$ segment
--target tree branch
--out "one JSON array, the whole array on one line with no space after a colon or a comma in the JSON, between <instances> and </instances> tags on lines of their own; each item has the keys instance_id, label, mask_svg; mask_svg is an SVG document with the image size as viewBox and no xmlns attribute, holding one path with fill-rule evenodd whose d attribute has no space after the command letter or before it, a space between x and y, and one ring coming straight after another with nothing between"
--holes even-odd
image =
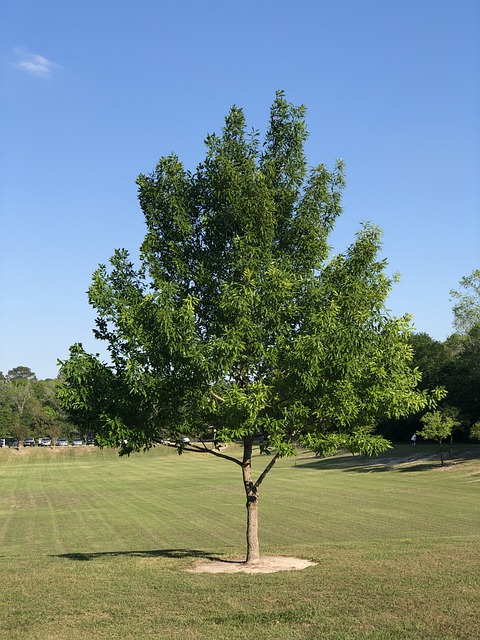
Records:
<instances>
[{"instance_id":1,"label":"tree branch","mask_svg":"<svg viewBox=\"0 0 480 640\"><path fill-rule=\"evenodd\" d=\"M181 446L177 444L168 442L169 443L163 443L164 446L168 446L177 450L181 448L183 451L187 451L195 453L207 453L220 458L236 463L237 465L242 466L242 462L236 458L220 452L214 449L208 449L204 444L203 448L199 446L192 444L185 446Z\"/></svg>"},{"instance_id":2,"label":"tree branch","mask_svg":"<svg viewBox=\"0 0 480 640\"><path fill-rule=\"evenodd\" d=\"M258 488L263 481L266 476L273 467L277 460L280 456L281 455L277 452L257 480L254 486Z\"/></svg>"}]
</instances>

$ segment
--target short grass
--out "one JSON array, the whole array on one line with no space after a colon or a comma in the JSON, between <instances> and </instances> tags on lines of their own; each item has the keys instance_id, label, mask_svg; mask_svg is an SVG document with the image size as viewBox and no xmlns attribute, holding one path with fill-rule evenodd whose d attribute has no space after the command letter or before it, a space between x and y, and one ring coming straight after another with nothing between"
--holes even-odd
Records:
<instances>
[{"instance_id":1,"label":"short grass","mask_svg":"<svg viewBox=\"0 0 480 640\"><path fill-rule=\"evenodd\" d=\"M162 448L120 460L114 451L90 448L22 451L0 450L0 638L11 640L147 638L229 640L237 639L384 640L468 640L480 637L480 447L473 445L456 450L455 463L441 470L432 455L437 450L422 443L415 449L401 445L373 464L362 458L341 455L321 461L310 454L280 461L261 486L261 550L268 555L290 555L316 560L317 565L302 571L260 575L236 574L197 574L186 571L199 559L240 557L244 554L245 512L239 469L231 463L192 454L178 455ZM399 463L413 453L421 458Z\"/></svg>"}]
</instances>

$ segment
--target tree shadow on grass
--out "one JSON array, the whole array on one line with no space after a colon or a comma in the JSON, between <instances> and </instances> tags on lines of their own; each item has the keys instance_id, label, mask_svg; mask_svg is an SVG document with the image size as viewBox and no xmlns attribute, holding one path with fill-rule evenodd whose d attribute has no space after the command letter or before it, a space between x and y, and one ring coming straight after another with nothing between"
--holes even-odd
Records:
<instances>
[{"instance_id":1,"label":"tree shadow on grass","mask_svg":"<svg viewBox=\"0 0 480 640\"><path fill-rule=\"evenodd\" d=\"M446 458L443 466L438 457L433 455L424 457L416 462L412 457L392 459L384 458L377 459L365 458L359 458L355 459L347 458L332 459L324 458L296 465L296 469L317 469L325 471L330 469L334 469L348 473L382 473L386 471L404 473L409 473L427 471L431 471L434 469L442 469L446 470L461 466L473 458L469 455L459 455L452 458Z\"/></svg>"},{"instance_id":2,"label":"tree shadow on grass","mask_svg":"<svg viewBox=\"0 0 480 640\"><path fill-rule=\"evenodd\" d=\"M118 551L112 551L83 553L77 552L73 553L55 554L51 554L50 557L64 558L75 561L90 561L98 558L127 556L132 557L151 557L149 558L160 557L177 559L184 558L200 558L220 562L233 562L230 560L224 560L216 554L208 553L204 551L192 549L160 549L156 550L140 550Z\"/></svg>"},{"instance_id":3,"label":"tree shadow on grass","mask_svg":"<svg viewBox=\"0 0 480 640\"><path fill-rule=\"evenodd\" d=\"M440 461L437 463L423 463L400 467L395 470L402 473L427 471L441 467Z\"/></svg>"},{"instance_id":4,"label":"tree shadow on grass","mask_svg":"<svg viewBox=\"0 0 480 640\"><path fill-rule=\"evenodd\" d=\"M366 473L391 471L392 467L387 460L377 459L373 461L369 458L353 456L351 457L327 458L321 458L308 462L302 462L296 465L296 468L301 469L338 470L347 472Z\"/></svg>"},{"instance_id":5,"label":"tree shadow on grass","mask_svg":"<svg viewBox=\"0 0 480 640\"><path fill-rule=\"evenodd\" d=\"M442 467L438 454L415 454L407 456L395 457L367 458L363 456L346 456L327 458L319 458L295 465L297 469L339 470L349 473L364 473L397 472L403 473L428 471L435 469L446 469L459 466L479 456L468 451L458 453L451 458L445 455L445 462Z\"/></svg>"}]
</instances>

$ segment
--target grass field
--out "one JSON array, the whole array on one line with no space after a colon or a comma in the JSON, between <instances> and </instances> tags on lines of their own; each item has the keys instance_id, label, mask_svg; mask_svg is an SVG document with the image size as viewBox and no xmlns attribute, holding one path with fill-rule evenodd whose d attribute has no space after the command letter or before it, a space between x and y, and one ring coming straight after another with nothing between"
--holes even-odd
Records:
<instances>
[{"instance_id":1,"label":"grass field","mask_svg":"<svg viewBox=\"0 0 480 640\"><path fill-rule=\"evenodd\" d=\"M204 574L187 572L200 559L229 559L245 555L245 508L239 468L225 461L160 449L120 460L114 451L90 448L18 451L0 449L0 638L10 640L150 638L228 640L238 639L383 640L466 640L480 638L480 446L456 447L456 463L443 469L430 456L437 450L423 443L414 450L401 445L373 465L361 457L341 456L320 461L310 454L280 461L262 485L260 512L261 549L263 554L295 556L313 560L319 564L303 570L260 575L238 574ZM408 462L412 452L420 458Z\"/></svg>"}]
</instances>

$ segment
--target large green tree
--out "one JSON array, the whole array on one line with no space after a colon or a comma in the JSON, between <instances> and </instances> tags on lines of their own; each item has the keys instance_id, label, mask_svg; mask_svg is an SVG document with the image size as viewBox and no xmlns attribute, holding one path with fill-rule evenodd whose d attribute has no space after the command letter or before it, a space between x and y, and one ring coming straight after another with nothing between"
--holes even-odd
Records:
<instances>
[{"instance_id":1,"label":"large green tree","mask_svg":"<svg viewBox=\"0 0 480 640\"><path fill-rule=\"evenodd\" d=\"M61 364L60 399L76 423L86 431L94 431L101 446L120 446L120 455L162 444L229 460L240 469L247 503L247 563L259 561L258 524L259 487L280 456L294 455L298 441L321 454L346 444L356 452L376 454L390 445L372 430L378 420L419 410L435 400L428 391L416 389L421 375L411 365L410 318L393 318L384 307L393 281L385 274L386 262L378 257L381 233L377 227L365 223L346 252L331 258L328 237L340 212L344 177L341 161L330 171L324 164L308 169L304 151L306 137L305 108L291 105L279 91L272 106L269 126L262 146L257 133L247 133L243 110L232 107L221 134L206 137L206 157L193 173L186 170L176 155L161 158L152 174L138 176L139 198L147 229L137 266L125 250L116 250L108 267L103 265L95 272L88 299L97 312L95 335L109 347L109 363L85 352L80 344L72 346L69 359ZM255 476L251 465L256 445L269 456ZM240 440L244 452L237 458L221 445Z\"/></svg>"}]
</instances>

